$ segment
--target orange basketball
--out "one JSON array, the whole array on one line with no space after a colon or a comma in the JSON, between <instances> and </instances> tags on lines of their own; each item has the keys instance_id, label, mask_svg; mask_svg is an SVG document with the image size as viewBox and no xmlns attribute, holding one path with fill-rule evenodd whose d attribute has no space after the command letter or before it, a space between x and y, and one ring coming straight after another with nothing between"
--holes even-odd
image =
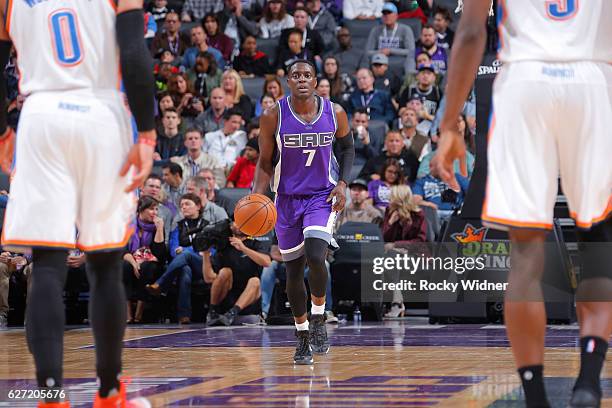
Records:
<instances>
[{"instance_id":1,"label":"orange basketball","mask_svg":"<svg viewBox=\"0 0 612 408\"><path fill-rule=\"evenodd\" d=\"M234 220L240 231L249 236L262 236L271 231L275 224L277 219L277 214L276 209L271 199L264 195L260 194L251 194L239 200L234 209Z\"/></svg>"}]
</instances>

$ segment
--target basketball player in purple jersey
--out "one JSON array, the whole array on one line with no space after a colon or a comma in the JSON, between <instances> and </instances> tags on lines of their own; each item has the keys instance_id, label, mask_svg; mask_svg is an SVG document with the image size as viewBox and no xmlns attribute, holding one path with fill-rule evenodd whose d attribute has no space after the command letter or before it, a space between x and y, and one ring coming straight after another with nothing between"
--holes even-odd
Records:
<instances>
[{"instance_id":1,"label":"basketball player in purple jersey","mask_svg":"<svg viewBox=\"0 0 612 408\"><path fill-rule=\"evenodd\" d=\"M612 237L612 168L610 164L612 111L612 2L605 0L582 2L575 0L498 0L500 42L499 59L503 64L493 87L493 112L488 138L487 191L482 213L483 224L508 231L512 244L511 263L504 308L506 329L529 408L549 408L543 380L543 369L546 327L546 311L541 287L545 258L545 242L551 229L559 175L575 226L582 260L581 280L576 293L576 309L580 327L581 365L569 404L573 408L598 408L601 404L602 391L600 376L612 330L612 255L608 248ZM486 42L486 21L491 1L487 0L467 0L455 38L448 74L445 114L440 125L441 135L436 155L431 164L449 185L458 186L452 171L454 160L465 157L465 145L457 127L457 119L473 82Z\"/></svg>"},{"instance_id":2,"label":"basketball player in purple jersey","mask_svg":"<svg viewBox=\"0 0 612 408\"><path fill-rule=\"evenodd\" d=\"M287 79L291 94L280 100L274 108L265 111L261 118L261 127L259 139L260 154L255 176L253 193L265 193L269 185L276 194L277 222L275 227L280 251L286 266L287 280L286 289L296 326L297 345L294 357L294 364L313 364L312 352L326 354L329 350L324 314L327 273L325 262L328 247L332 240L332 229L338 212L342 211L346 201L345 192L354 157L354 144L346 114L340 106L313 93L317 84L315 67L308 61L298 60L289 66ZM306 262L310 268L309 281L312 305L310 326L307 317L307 294L304 282L304 270ZM332 144L337 143L338 159L334 156Z\"/></svg>"}]
</instances>

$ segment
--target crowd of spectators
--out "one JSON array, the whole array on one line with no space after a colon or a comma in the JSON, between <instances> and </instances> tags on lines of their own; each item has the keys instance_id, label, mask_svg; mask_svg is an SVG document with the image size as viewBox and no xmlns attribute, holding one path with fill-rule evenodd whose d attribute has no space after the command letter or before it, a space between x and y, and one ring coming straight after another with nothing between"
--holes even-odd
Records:
<instances>
[{"instance_id":1,"label":"crowd of spectators","mask_svg":"<svg viewBox=\"0 0 612 408\"><path fill-rule=\"evenodd\" d=\"M233 324L238 315L268 313L276 274L283 265L276 246L242 236L233 225L227 249L200 252L193 249L194 230L228 219L228 211L218 197L223 189L251 188L258 155L259 116L285 95L285 70L297 57L314 62L318 72L317 94L342 105L348 114L355 139L356 156L347 208L339 215L336 230L347 221L378 224L384 241L391 244L432 239L425 234L427 221L422 207L432 207L433 215L444 221L462 205L474 163L475 103L473 95L466 103L459 124L470 150L465 159L469 174L460 174L458 161L455 166L462 191L454 192L429 169L429 162L435 153L439 123L445 107L444 86L454 35L451 26L453 15L436 0L184 0L154 0L147 3L145 37L155 61L156 103L158 140L155 155L155 170L141 189L135 219L136 232L125 249L124 272L130 322L141 322L147 305L168 292L177 293L176 317L180 323L190 323L192 288L198 284L211 289L209 320L221 324ZM26 275L30 259L22 254L0 253L0 327L6 326L9 277L17 272ZM14 55L5 70L10 93L9 124L16 129L25 97L16 89L19 77ZM85 254L73 253L66 264L77 271L83 264ZM357 24L369 24L366 34L350 28ZM328 317L333 321L330 297ZM0 192L1 199L11 193ZM255 92L250 84L258 84Z\"/></svg>"}]
</instances>

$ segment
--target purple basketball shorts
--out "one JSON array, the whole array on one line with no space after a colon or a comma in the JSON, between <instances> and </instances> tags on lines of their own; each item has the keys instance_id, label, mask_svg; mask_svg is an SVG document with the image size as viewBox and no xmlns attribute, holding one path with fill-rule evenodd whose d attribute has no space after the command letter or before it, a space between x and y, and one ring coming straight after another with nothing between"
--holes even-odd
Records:
<instances>
[{"instance_id":1,"label":"purple basketball shorts","mask_svg":"<svg viewBox=\"0 0 612 408\"><path fill-rule=\"evenodd\" d=\"M311 195L292 195L278 194L275 203L278 215L275 229L281 254L284 261L290 261L298 258L304 254L304 238L318 238L330 243L332 239L333 228L336 218L336 212L332 211L332 203L326 201L331 190Z\"/></svg>"}]
</instances>

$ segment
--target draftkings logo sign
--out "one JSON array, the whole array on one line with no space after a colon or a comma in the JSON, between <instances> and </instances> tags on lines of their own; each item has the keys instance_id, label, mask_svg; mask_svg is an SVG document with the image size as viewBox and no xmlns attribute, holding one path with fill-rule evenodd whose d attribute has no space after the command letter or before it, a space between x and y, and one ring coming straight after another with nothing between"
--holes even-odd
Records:
<instances>
[{"instance_id":1,"label":"draftkings logo sign","mask_svg":"<svg viewBox=\"0 0 612 408\"><path fill-rule=\"evenodd\" d=\"M451 238L458 244L458 256L463 257L482 257L485 261L485 268L491 270L509 270L510 266L510 240L504 240L487 239L486 235L488 231L487 227L476 228L471 224L467 222L462 232L451 234Z\"/></svg>"}]
</instances>

